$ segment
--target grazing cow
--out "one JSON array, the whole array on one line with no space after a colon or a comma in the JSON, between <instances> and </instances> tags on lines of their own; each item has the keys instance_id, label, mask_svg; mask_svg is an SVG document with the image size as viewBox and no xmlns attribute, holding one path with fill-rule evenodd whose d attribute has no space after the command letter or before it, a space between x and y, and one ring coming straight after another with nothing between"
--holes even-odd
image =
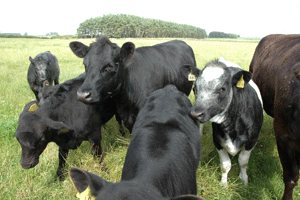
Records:
<instances>
[{"instance_id":1,"label":"grazing cow","mask_svg":"<svg viewBox=\"0 0 300 200\"><path fill-rule=\"evenodd\" d=\"M231 167L231 162L228 153L234 156L241 150L238 160L241 172L240 177L246 186L248 183L248 177L246 173L246 168L249 160L250 154L258 139L259 134L263 121L263 107L260 93L257 87L251 79L252 74L242 69L237 65L227 61L223 58L208 63L202 71L186 67L187 75L191 69L197 78L195 85L197 94L196 101L191 113L200 123L204 123L208 121L212 121L213 133L213 138L214 144L217 149L220 158L222 174L221 184L227 185L227 179L228 173Z\"/></svg>"},{"instance_id":2,"label":"grazing cow","mask_svg":"<svg viewBox=\"0 0 300 200\"><path fill-rule=\"evenodd\" d=\"M78 77L67 81L62 84L48 87L55 87L53 93L46 98L41 100L39 106L37 101L33 101L27 104L21 114L20 114L18 126L15 135L22 148L21 164L24 169L28 169L34 167L38 164L40 155L46 147L49 142L55 142L59 147L59 166L57 172L57 176L62 180L64 179L63 170L66 158L70 149L76 149L84 141L88 140L92 146L92 153L99 158L102 153L101 146L101 125L105 124L108 120L112 118L115 113L115 104L111 101L106 101L101 104L87 105L77 100L77 91L84 81L86 75L84 73Z\"/></svg>"},{"instance_id":3,"label":"grazing cow","mask_svg":"<svg viewBox=\"0 0 300 200\"><path fill-rule=\"evenodd\" d=\"M155 199L202 199L191 195L197 195L196 174L201 154L201 138L196 120L190 116L190 110L192 105L188 98L173 85L169 85L161 89L157 90L150 95L145 105L138 114L136 122L133 128L131 140L126 156L120 183L110 183L99 177L90 173L74 168L72 168L70 174L75 186L80 193L79 196L90 193L94 199L105 199L109 200L124 199ZM187 195L192 194L188 196L173 198L182 195Z\"/></svg>"},{"instance_id":4,"label":"grazing cow","mask_svg":"<svg viewBox=\"0 0 300 200\"><path fill-rule=\"evenodd\" d=\"M300 35L270 35L263 38L257 46L249 69L253 74L253 80L258 86L261 92L265 110L267 114L274 118L273 126L274 128L278 151L283 169L283 177L285 185L285 189L283 199L292 199L293 190L297 183L299 178L300 156L300 118L298 114L300 113L300 60Z\"/></svg>"},{"instance_id":5,"label":"grazing cow","mask_svg":"<svg viewBox=\"0 0 300 200\"><path fill-rule=\"evenodd\" d=\"M27 76L28 82L32 91L33 91L35 95L37 100L39 101L38 93L40 88L42 87L44 81L48 81L50 85L52 85L54 80L55 85L60 83L59 82L59 75L60 71L58 63L56 56L48 51L47 52L41 53L37 55L33 60L31 56L30 55L29 59L31 63L29 67Z\"/></svg>"},{"instance_id":6,"label":"grazing cow","mask_svg":"<svg viewBox=\"0 0 300 200\"><path fill-rule=\"evenodd\" d=\"M117 112L127 128L131 131L137 115L140 109L142 108L151 92L164 87L166 85L171 84L175 85L178 89L188 95L194 83L187 80L180 72L180 67L185 64L195 66L196 62L192 48L182 41L176 40L148 47L142 47L135 49L135 45L129 41L120 48L106 37L102 36L96 42L91 44L89 47L79 42L71 42L70 47L74 54L81 58L84 58L84 63L87 75L85 82L79 89L77 94L79 99L86 103L92 103L102 101L108 98L112 98L116 102Z\"/></svg>"}]
</instances>

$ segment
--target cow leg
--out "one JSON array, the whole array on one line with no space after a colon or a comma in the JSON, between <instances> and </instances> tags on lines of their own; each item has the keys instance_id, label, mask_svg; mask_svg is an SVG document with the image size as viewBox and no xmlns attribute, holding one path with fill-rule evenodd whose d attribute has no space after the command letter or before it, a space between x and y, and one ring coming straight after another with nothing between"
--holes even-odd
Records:
<instances>
[{"instance_id":1,"label":"cow leg","mask_svg":"<svg viewBox=\"0 0 300 200\"><path fill-rule=\"evenodd\" d=\"M122 125L122 122L121 117L117 114L115 114L115 117L119 125L119 131L124 138L125 135L125 131Z\"/></svg>"},{"instance_id":2,"label":"cow leg","mask_svg":"<svg viewBox=\"0 0 300 200\"><path fill-rule=\"evenodd\" d=\"M200 129L200 134L202 137L203 134L204 126L205 125L201 123L200 126L199 131Z\"/></svg>"},{"instance_id":3,"label":"cow leg","mask_svg":"<svg viewBox=\"0 0 300 200\"><path fill-rule=\"evenodd\" d=\"M221 185L223 185L227 186L227 180L228 174L231 168L231 161L229 156L226 150L225 149L222 149L218 150L218 152L220 160L222 175L221 181Z\"/></svg>"},{"instance_id":4,"label":"cow leg","mask_svg":"<svg viewBox=\"0 0 300 200\"><path fill-rule=\"evenodd\" d=\"M283 178L285 186L284 194L282 199L285 200L292 200L292 197L294 188L297 184L299 177L299 170L295 156L293 150L291 149L293 145L288 137L289 133L286 127L281 124L281 123L274 120L274 124L273 122L275 132L278 151L282 166L283 170Z\"/></svg>"},{"instance_id":5,"label":"cow leg","mask_svg":"<svg viewBox=\"0 0 300 200\"><path fill-rule=\"evenodd\" d=\"M248 177L246 172L248 163L252 149L250 150L242 150L239 156L238 160L240 167L240 176L239 174L240 179L244 181L245 186L249 185L248 184Z\"/></svg>"},{"instance_id":6,"label":"cow leg","mask_svg":"<svg viewBox=\"0 0 300 200\"><path fill-rule=\"evenodd\" d=\"M55 80L54 78L54 83L55 85L59 84L59 79L57 77Z\"/></svg>"},{"instance_id":7,"label":"cow leg","mask_svg":"<svg viewBox=\"0 0 300 200\"><path fill-rule=\"evenodd\" d=\"M101 140L102 140L101 132L101 128L89 137L89 141L92 147L91 151L92 155L93 155L98 158L100 158L102 154Z\"/></svg>"},{"instance_id":8,"label":"cow leg","mask_svg":"<svg viewBox=\"0 0 300 200\"><path fill-rule=\"evenodd\" d=\"M62 149L60 146L59 151L59 166L57 170L57 176L61 182L62 181L65 179L64 172L63 174L65 164L68 154L69 150L67 149Z\"/></svg>"}]
</instances>

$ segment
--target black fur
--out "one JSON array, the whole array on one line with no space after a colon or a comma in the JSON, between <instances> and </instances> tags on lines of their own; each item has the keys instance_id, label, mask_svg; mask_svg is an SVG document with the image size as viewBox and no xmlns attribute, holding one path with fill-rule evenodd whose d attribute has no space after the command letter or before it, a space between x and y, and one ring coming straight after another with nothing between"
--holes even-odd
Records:
<instances>
[{"instance_id":1,"label":"black fur","mask_svg":"<svg viewBox=\"0 0 300 200\"><path fill-rule=\"evenodd\" d=\"M196 121L190 117L189 113L192 106L188 98L174 86L169 85L152 93L138 115L132 133L131 141L128 149L123 169L121 182L117 183L110 183L99 177L96 178L87 172L72 168L71 172L71 176L76 187L81 193L89 184L97 199L166 199L187 194L197 194L196 173L200 159L201 153L201 137L199 132L199 128ZM178 197L178 199L202 199L191 195Z\"/></svg>"},{"instance_id":2,"label":"black fur","mask_svg":"<svg viewBox=\"0 0 300 200\"><path fill-rule=\"evenodd\" d=\"M142 47L135 49L135 45L130 42L124 43L121 49L115 44L110 42L106 37L100 37L95 44L93 43L88 47L81 43L77 42L70 43L70 47L75 54L80 58L82 49L86 49L84 59L84 63L86 67L87 77L81 88L79 88L79 98L86 103L90 103L102 101L108 98L112 98L116 101L117 111L127 128L131 131L137 115L139 111L145 103L150 93L169 84L174 84L181 91L188 95L192 87L193 83L188 81L180 72L180 67L186 63L192 66L196 65L194 54L192 49L183 41L176 40L148 47Z\"/></svg>"}]
</instances>

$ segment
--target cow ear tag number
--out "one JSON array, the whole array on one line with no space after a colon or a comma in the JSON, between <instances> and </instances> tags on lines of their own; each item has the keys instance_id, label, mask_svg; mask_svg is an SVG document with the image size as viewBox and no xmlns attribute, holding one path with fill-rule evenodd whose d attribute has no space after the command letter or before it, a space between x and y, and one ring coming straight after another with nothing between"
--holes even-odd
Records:
<instances>
[{"instance_id":1,"label":"cow ear tag number","mask_svg":"<svg viewBox=\"0 0 300 200\"><path fill-rule=\"evenodd\" d=\"M196 81L196 76L194 74L190 73L188 76L188 81Z\"/></svg>"},{"instance_id":2,"label":"cow ear tag number","mask_svg":"<svg viewBox=\"0 0 300 200\"><path fill-rule=\"evenodd\" d=\"M28 110L29 112L33 112L39 109L37 104L35 103L33 104L32 104Z\"/></svg>"},{"instance_id":3,"label":"cow ear tag number","mask_svg":"<svg viewBox=\"0 0 300 200\"><path fill-rule=\"evenodd\" d=\"M237 81L236 87L240 88L244 88L245 82L243 78L243 74L238 82Z\"/></svg>"},{"instance_id":4,"label":"cow ear tag number","mask_svg":"<svg viewBox=\"0 0 300 200\"><path fill-rule=\"evenodd\" d=\"M90 186L88 186L85 191L84 191L81 193L78 192L76 195L76 197L80 199L81 200L93 200L97 199L92 195L92 192Z\"/></svg>"}]
</instances>

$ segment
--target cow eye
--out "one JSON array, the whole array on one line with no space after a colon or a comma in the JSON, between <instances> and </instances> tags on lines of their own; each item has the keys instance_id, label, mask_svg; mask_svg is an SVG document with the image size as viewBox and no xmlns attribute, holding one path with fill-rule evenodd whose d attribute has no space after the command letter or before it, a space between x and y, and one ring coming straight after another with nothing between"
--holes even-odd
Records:
<instances>
[{"instance_id":1,"label":"cow eye","mask_svg":"<svg viewBox=\"0 0 300 200\"><path fill-rule=\"evenodd\" d=\"M112 71L113 67L109 65L109 67L108 65L105 69L105 72L109 72Z\"/></svg>"}]
</instances>

